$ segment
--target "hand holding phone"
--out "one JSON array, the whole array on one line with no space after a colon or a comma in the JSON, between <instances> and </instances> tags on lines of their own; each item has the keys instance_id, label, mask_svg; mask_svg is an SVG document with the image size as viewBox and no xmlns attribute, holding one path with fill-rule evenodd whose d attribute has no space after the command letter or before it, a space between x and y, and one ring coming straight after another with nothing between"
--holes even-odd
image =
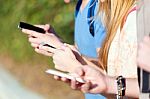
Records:
<instances>
[{"instance_id":1,"label":"hand holding phone","mask_svg":"<svg viewBox=\"0 0 150 99\"><path fill-rule=\"evenodd\" d=\"M19 29L26 29L30 30L35 31L38 33L40 33L45 34L46 32L43 28L37 27L33 25L23 22L20 22L18 26ZM55 47L48 44L44 44L43 46L51 47L52 48L57 49Z\"/></svg>"},{"instance_id":2,"label":"hand holding phone","mask_svg":"<svg viewBox=\"0 0 150 99\"><path fill-rule=\"evenodd\" d=\"M49 69L45 72L47 73L58 76L63 77L64 77L71 80L75 79L79 82L81 83L85 83L86 82L82 79L77 77L74 77L70 75L56 70L52 69Z\"/></svg>"}]
</instances>

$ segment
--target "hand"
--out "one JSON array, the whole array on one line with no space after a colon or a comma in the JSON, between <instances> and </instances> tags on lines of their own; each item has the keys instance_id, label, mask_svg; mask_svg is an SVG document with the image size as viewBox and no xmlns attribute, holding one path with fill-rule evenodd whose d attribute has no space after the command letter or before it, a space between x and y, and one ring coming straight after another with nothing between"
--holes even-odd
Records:
<instances>
[{"instance_id":1,"label":"hand","mask_svg":"<svg viewBox=\"0 0 150 99\"><path fill-rule=\"evenodd\" d=\"M43 46L43 44L40 44L36 49L35 47L35 51L38 53L42 54L46 56L52 57L54 52L56 49L46 46Z\"/></svg>"},{"instance_id":2,"label":"hand","mask_svg":"<svg viewBox=\"0 0 150 99\"><path fill-rule=\"evenodd\" d=\"M87 65L87 63L83 58L78 50L75 45L71 45L64 43L64 45L70 48L78 61L82 64L85 65Z\"/></svg>"},{"instance_id":3,"label":"hand","mask_svg":"<svg viewBox=\"0 0 150 99\"><path fill-rule=\"evenodd\" d=\"M49 25L35 25L38 27L43 28L46 32L47 33L43 34L30 30L24 29L22 29L22 33L23 31L24 33L29 35L29 42L30 42L32 47L34 47L36 52L42 54L49 56L52 56L50 54L43 50L39 50L38 47L41 43L43 43L48 44L57 48L63 45L63 44L57 36L56 37L54 30L52 28L51 29ZM54 32L54 33L50 33L50 32Z\"/></svg>"},{"instance_id":4,"label":"hand","mask_svg":"<svg viewBox=\"0 0 150 99\"><path fill-rule=\"evenodd\" d=\"M72 51L69 47L64 46L60 49L58 49L54 51L53 59L54 65L55 63L55 68L60 70L63 71L69 72L73 72L77 67L82 66L81 64L76 58Z\"/></svg>"},{"instance_id":5,"label":"hand","mask_svg":"<svg viewBox=\"0 0 150 99\"><path fill-rule=\"evenodd\" d=\"M82 85L80 90L85 93L95 93L93 94L105 93L107 90L107 76L101 72L97 69L93 67L86 65L84 66L83 66L79 68L76 70L76 74L78 75L86 81L86 83Z\"/></svg>"},{"instance_id":6,"label":"hand","mask_svg":"<svg viewBox=\"0 0 150 99\"><path fill-rule=\"evenodd\" d=\"M102 73L97 69L96 69L93 67L85 65L86 66L78 67L76 70L73 74L72 75L72 76L76 77L79 77L85 80L85 83L80 83L75 80L75 79L70 81L70 80L66 78L63 78L56 76L53 77L57 80L60 80L64 82L65 82L70 85L72 89L77 90L79 90L83 92L84 93L94 93L92 94L106 93L107 91L107 83L108 83L107 79L110 79ZM74 74L75 72L76 75L74 76Z\"/></svg>"},{"instance_id":7,"label":"hand","mask_svg":"<svg viewBox=\"0 0 150 99\"><path fill-rule=\"evenodd\" d=\"M143 41L143 43L142 41L139 45L138 53L138 57L137 60L139 67L143 68L145 70L150 72L150 37L146 36Z\"/></svg>"}]
</instances>

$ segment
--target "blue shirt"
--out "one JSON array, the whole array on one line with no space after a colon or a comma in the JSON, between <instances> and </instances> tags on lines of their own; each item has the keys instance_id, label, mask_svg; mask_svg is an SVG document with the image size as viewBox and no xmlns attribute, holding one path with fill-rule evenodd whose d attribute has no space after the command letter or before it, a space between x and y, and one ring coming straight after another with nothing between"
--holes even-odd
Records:
<instances>
[{"instance_id":1,"label":"blue shirt","mask_svg":"<svg viewBox=\"0 0 150 99\"><path fill-rule=\"evenodd\" d=\"M93 37L90 32L89 29L89 27L87 15L90 3L90 1L87 6L82 10L82 12L79 11L77 16L75 20L75 31L74 36L75 42L77 45L78 49L80 52L82 54L89 57L93 58L97 58L97 53L96 49L99 48L100 48L101 45L105 35L105 30L101 22L99 17L95 18L94 24L95 36ZM95 14L96 12L96 10L98 9L95 9ZM97 4L96 7L97 8Z\"/></svg>"},{"instance_id":2,"label":"blue shirt","mask_svg":"<svg viewBox=\"0 0 150 99\"><path fill-rule=\"evenodd\" d=\"M87 16L88 10L90 5L90 1L87 6L82 10L82 12L79 11L77 17L76 15L75 24L75 31L74 36L75 42L77 45L78 49L82 55L89 56L87 57L97 58L98 55L96 49L101 47L102 42L105 36L105 30L100 20L100 18L96 18L96 20L94 22L95 35L94 37L90 34L88 21ZM85 99L105 99L102 95L98 94L85 94ZM96 4L96 7L95 12L96 14L98 4Z\"/></svg>"}]
</instances>

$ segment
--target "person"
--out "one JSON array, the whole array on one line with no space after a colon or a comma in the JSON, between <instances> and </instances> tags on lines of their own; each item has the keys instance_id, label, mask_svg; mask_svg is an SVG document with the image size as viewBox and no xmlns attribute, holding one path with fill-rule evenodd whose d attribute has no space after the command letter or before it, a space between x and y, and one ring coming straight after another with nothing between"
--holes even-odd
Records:
<instances>
[{"instance_id":1,"label":"person","mask_svg":"<svg viewBox=\"0 0 150 99\"><path fill-rule=\"evenodd\" d=\"M150 97L150 87L149 89L150 83L150 73L148 72L149 70L147 66L149 66L147 61L149 60L149 57L147 56L149 51L147 50L149 49L148 46L149 37L148 37L150 34L150 30L149 25L150 27L150 21L149 19L150 15L150 11L148 10L149 8L150 1L148 0L138 0L137 7L138 5L137 18L137 25L138 37L138 41L140 44L139 46L138 59L137 58L140 67L141 67L143 68L138 68L138 77L140 92L140 99L149 99ZM144 41L143 39L144 37Z\"/></svg>"},{"instance_id":2,"label":"person","mask_svg":"<svg viewBox=\"0 0 150 99\"><path fill-rule=\"evenodd\" d=\"M95 93L103 93L116 94L117 90L116 87L117 89L116 82L115 84L116 79L107 75L105 75L101 72L97 70L94 68L87 66L83 66L85 67L81 67L75 72L79 75L80 75L85 81L86 79L88 83L82 85L80 89L80 90L84 92ZM148 18L149 14L148 13L149 10L147 9L146 11L146 8L150 2L145 0L143 0L142 3L142 8L144 8L144 11L143 9L137 10L139 11L142 10L142 13L140 13L138 12L138 19L139 21L137 22L139 27L138 30L138 34L139 32L138 38L140 40L140 44L139 43L138 53L137 62L139 67L150 73L150 67L149 63L150 57L149 55L150 51L150 37L148 36L149 35L150 35L148 31L149 31L149 22L150 22ZM139 90L137 82L135 79L126 79L126 96L134 97L138 98ZM143 78L144 76L144 81L142 81L146 86L140 86L141 92L145 94L141 95L143 94L140 95L140 99L149 99L150 97L150 96L148 93L149 87L148 82L143 82L147 79L149 79L146 74L146 72L143 73L145 74L141 77ZM76 83L75 82L71 85L73 89L77 88L75 86ZM95 85L94 84L98 85L96 86L98 87L91 87ZM146 17L143 18L144 14ZM141 87L144 87L144 91L143 92L143 88ZM144 30L143 32L140 30ZM147 35L147 36L143 36L147 34ZM90 80L91 83L88 82ZM143 41L141 39L142 39L143 37ZM141 20L142 18L142 22ZM145 22L146 20L146 24ZM141 76L140 74L139 76Z\"/></svg>"},{"instance_id":3,"label":"person","mask_svg":"<svg viewBox=\"0 0 150 99\"><path fill-rule=\"evenodd\" d=\"M115 7L117 12L119 10L118 5L122 11L116 15L115 16L115 11L111 11L111 14L107 12L109 12L109 9L105 9L108 5L107 0L103 2L105 3L100 3L103 4L99 7L105 7L103 8L99 8L107 11L106 14L108 13L109 14L105 16L111 17L112 20L106 19L104 20L108 20L105 22L107 26L106 25L107 35L105 41L102 48L101 49L99 54L100 56L100 61L102 61L103 65L103 69L107 69L107 73L110 75L114 76L122 74L123 76L128 77L134 78L137 77L137 70L136 72L137 65L136 61L137 51L137 41L136 22L136 13L135 0L127 1L108 1L108 2L112 4L116 3L116 5L114 5L114 9L115 9ZM61 58L61 56L63 53L59 56L58 51L54 51L58 53L55 53L54 56L56 55L58 56L54 58L54 62L56 58L62 59ZM125 4L122 6L126 6L129 8L127 9L121 9L123 8L119 6L123 4ZM115 21L118 19L120 21ZM57 61L58 63L62 61ZM64 64L68 66L69 64ZM127 59L130 57L130 60ZM66 63L67 63L68 60L66 60ZM61 65L62 67L63 65L63 64ZM65 55L65 50L64 53ZM56 61L55 63L57 64ZM127 13L127 17L126 15ZM63 56L62 58L64 58ZM67 59L69 59L68 57ZM70 61L69 63L71 63ZM73 61L72 63L74 63ZM109 16L110 15L112 16ZM114 19L116 20L113 20Z\"/></svg>"},{"instance_id":4,"label":"person","mask_svg":"<svg viewBox=\"0 0 150 99\"><path fill-rule=\"evenodd\" d=\"M98 17L97 19L95 16L97 14L98 8L99 3L98 0L78 0L75 16L75 34L74 32L75 40L75 47L73 44L72 49L73 49L77 48L84 58L90 61L92 61L96 62L97 60L98 54L97 52L101 46L102 41L105 36L105 29L102 24ZM53 53L54 49L45 46L41 46L41 45L48 44L53 46L59 49L64 46L62 42L56 35L54 32L54 31L49 33L50 29L51 31L51 26L47 25L38 25L39 27L44 28L47 33L45 34L40 34L33 31L28 30L24 29L22 31L27 34L29 34L29 42L30 42L32 47L34 47L36 52L47 56L53 56ZM85 94L85 98L88 99L104 99L104 97L98 94L99 95L91 94ZM72 72L78 66L72 67L74 66L68 66L68 69L64 69L61 67L57 65L55 65L55 68L61 70L67 71L68 72ZM85 61L83 59L79 57L80 58L79 60L83 62ZM68 0L64 0L67 2L68 2ZM91 9L93 10L88 10ZM91 29L92 27L92 31ZM91 16L92 15L94 16ZM42 48L43 47L45 48ZM78 54L78 51L77 52Z\"/></svg>"},{"instance_id":5,"label":"person","mask_svg":"<svg viewBox=\"0 0 150 99\"><path fill-rule=\"evenodd\" d=\"M126 78L129 79L134 79L137 83L137 61L136 63L137 57L136 59L137 53L137 40L136 21L136 5L135 7L136 0L127 0L123 1L113 0L101 0L99 11L100 15L104 15L100 18L104 18L104 23L107 31L106 35L107 34L102 47L99 51L100 53L99 52L100 59L99 57L100 62L100 66L105 72L102 73L107 74L112 77L116 77L121 75ZM63 50L59 50L59 49L54 51L53 59L56 66L64 68L66 68L70 66L76 66L81 67L83 66L76 58L70 49L69 49L67 45ZM91 75L93 74L92 72Z\"/></svg>"},{"instance_id":6,"label":"person","mask_svg":"<svg viewBox=\"0 0 150 99\"><path fill-rule=\"evenodd\" d=\"M94 68L87 66L80 66L80 70L78 70L78 75L82 76L85 81L86 79L88 83L84 84L81 87L80 85L80 89L84 92L95 93L103 93L116 94L117 90L116 79L115 77L111 77L107 75L104 75L103 72L101 72L98 70ZM138 98L139 92L138 84L136 79L131 79L127 78L126 81L126 95L131 97L135 97ZM145 65L144 60L147 64L148 67L148 61L147 61L149 58L143 60L143 59L142 55L143 56L149 57L149 52L148 48L149 44L149 37L145 37L144 42L140 45L142 45L138 53L139 53L138 59L138 63L139 62L142 62L142 64L143 65L140 65L141 63L139 63L139 67L140 66L145 66L143 64L144 63ZM76 89L76 85L75 80L71 85L73 89ZM92 87L95 86L96 83L97 87ZM66 51L69 52L68 48ZM144 50L146 50L146 51L143 52L143 51ZM70 50L70 53L68 55L72 52ZM92 82L88 82L89 80ZM148 53L144 54L146 52ZM82 64L77 64L80 65ZM142 47L143 49L143 50L142 50ZM70 63L72 63L71 61ZM72 64L71 66L73 66ZM134 88L134 92L133 90ZM68 59L67 60L68 62Z\"/></svg>"},{"instance_id":7,"label":"person","mask_svg":"<svg viewBox=\"0 0 150 99\"><path fill-rule=\"evenodd\" d=\"M103 93L112 94L116 94L117 90L116 78L111 76L106 75L102 72L99 71L99 70L89 66L83 66L78 68L77 68L75 72L81 78L88 82L84 84L80 87L80 90L85 93ZM140 68L144 68L145 70L150 72L149 69L150 69L149 65L149 61L147 60L150 60L149 54L150 50L150 38L149 36L145 36L143 40L139 45L140 45L138 52L138 56L137 61L138 65ZM126 96L132 97L134 98L138 98L139 96L139 91L138 84L136 80L137 79L128 79L127 77L126 82ZM71 86L73 90L77 88L76 83L76 81L73 81ZM94 87L96 83L97 87Z\"/></svg>"},{"instance_id":8,"label":"person","mask_svg":"<svg viewBox=\"0 0 150 99\"><path fill-rule=\"evenodd\" d=\"M140 99L149 99L150 97L150 91L149 87L150 83L150 63L149 65L150 57L150 38L149 36L145 36L143 40L139 45L138 58L137 57L138 66L140 67L139 70L140 70L138 76L139 81L140 93Z\"/></svg>"}]
</instances>

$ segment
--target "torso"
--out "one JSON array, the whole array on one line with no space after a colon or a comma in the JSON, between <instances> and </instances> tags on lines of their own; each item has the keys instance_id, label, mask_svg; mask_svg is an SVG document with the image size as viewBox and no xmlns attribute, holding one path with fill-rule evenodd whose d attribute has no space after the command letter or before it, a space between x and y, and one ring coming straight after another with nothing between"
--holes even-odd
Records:
<instances>
[{"instance_id":1,"label":"torso","mask_svg":"<svg viewBox=\"0 0 150 99\"><path fill-rule=\"evenodd\" d=\"M98 20L94 23L95 31L95 35L94 37L90 34L89 29L89 25L87 19L88 21L87 16L88 10L90 3L89 1L84 7L82 10L81 8L75 20L75 35L74 33L75 40L75 44L76 44L78 49L82 55L87 56L85 57L97 58L98 54L97 53L97 48L100 48L101 44L101 42L102 42L105 35L105 31L100 21ZM102 95L98 94L85 94L85 99L105 99ZM90 1L92 0L88 0Z\"/></svg>"},{"instance_id":2,"label":"torso","mask_svg":"<svg viewBox=\"0 0 150 99\"><path fill-rule=\"evenodd\" d=\"M89 1L88 3L84 8L83 10L82 8L82 12L79 12L75 20L75 42L78 48L78 49L82 55L84 55L88 57L95 58L97 58L98 54L97 52L97 48L100 48L101 45L104 37L105 35L105 30L100 20L97 18L94 23L95 32L95 36L94 37L90 34L89 29L89 25L87 20L88 20L87 16L88 10L90 3ZM96 8L95 10L95 15L96 13Z\"/></svg>"},{"instance_id":3,"label":"torso","mask_svg":"<svg viewBox=\"0 0 150 99\"><path fill-rule=\"evenodd\" d=\"M111 44L108 56L108 75L113 76L117 76L121 75L128 78L137 78L137 64L136 60L137 54L137 39L136 22L136 11L134 11L129 14L125 23L122 30L120 32L120 28L118 28L117 32Z\"/></svg>"}]
</instances>

